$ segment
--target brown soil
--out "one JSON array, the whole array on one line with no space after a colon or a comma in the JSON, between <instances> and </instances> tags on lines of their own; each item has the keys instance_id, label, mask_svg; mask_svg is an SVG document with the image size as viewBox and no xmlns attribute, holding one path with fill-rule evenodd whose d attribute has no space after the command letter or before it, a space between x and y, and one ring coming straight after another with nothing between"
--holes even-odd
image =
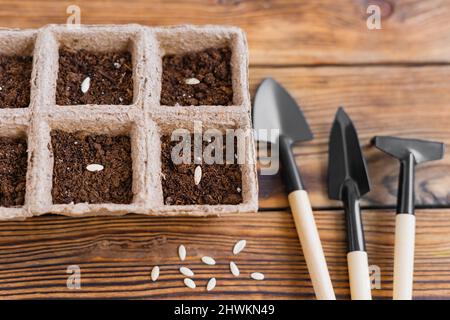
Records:
<instances>
[{"instance_id":1,"label":"brown soil","mask_svg":"<svg viewBox=\"0 0 450 320\"><path fill-rule=\"evenodd\" d=\"M194 177L194 171L198 164L186 164L174 165L171 159L172 148L180 142L172 141L170 135L162 136L162 153L161 157L162 163L162 182L164 201L166 205L178 205L201 204L213 205L224 204L238 204L242 202L242 193L241 170L239 164L216 164L208 165L204 163L201 164L202 172L202 177L199 184L195 186ZM207 146L209 142L203 142L203 147ZM223 154L226 154L224 145ZM192 150L191 155L195 153Z\"/></svg>"},{"instance_id":2,"label":"brown soil","mask_svg":"<svg viewBox=\"0 0 450 320\"><path fill-rule=\"evenodd\" d=\"M163 68L162 83L161 104L169 106L182 105L182 106L199 105L232 105L233 101L233 96L231 70L230 64L231 56L231 50L228 48L210 48L205 50L197 52L193 52L181 55L167 55L163 57ZM200 84L186 84L185 81L191 78L195 78L199 80Z\"/></svg>"},{"instance_id":3,"label":"brown soil","mask_svg":"<svg viewBox=\"0 0 450 320\"><path fill-rule=\"evenodd\" d=\"M56 93L56 103L59 105L73 105L88 104L111 105L132 105L133 99L132 59L130 52L104 53L97 53L84 50L74 51L67 48L62 48L59 52L59 70ZM90 77L90 89L84 94L81 90L81 83L88 77Z\"/></svg>"},{"instance_id":4,"label":"brown soil","mask_svg":"<svg viewBox=\"0 0 450 320\"><path fill-rule=\"evenodd\" d=\"M108 203L129 204L132 200L132 164L130 139L128 136L90 135L85 132L68 133L56 130L51 132L52 147L54 156L53 183L52 195L54 204L62 204L86 202L91 203ZM99 164L105 167L102 171L90 172L85 168L91 164Z\"/></svg>"},{"instance_id":5,"label":"brown soil","mask_svg":"<svg viewBox=\"0 0 450 320\"><path fill-rule=\"evenodd\" d=\"M27 142L25 138L0 138L0 207L8 207L21 206L24 204L26 183L27 161Z\"/></svg>"},{"instance_id":6,"label":"brown soil","mask_svg":"<svg viewBox=\"0 0 450 320\"><path fill-rule=\"evenodd\" d=\"M0 108L25 108L29 106L30 102L30 88L32 68L32 57L28 56L0 56Z\"/></svg>"}]
</instances>

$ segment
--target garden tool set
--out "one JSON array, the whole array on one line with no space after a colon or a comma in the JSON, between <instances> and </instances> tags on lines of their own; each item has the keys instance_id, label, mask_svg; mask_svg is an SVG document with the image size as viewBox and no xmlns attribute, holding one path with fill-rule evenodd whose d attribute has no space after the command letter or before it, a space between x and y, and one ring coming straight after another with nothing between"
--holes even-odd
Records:
<instances>
[{"instance_id":1,"label":"garden tool set","mask_svg":"<svg viewBox=\"0 0 450 320\"><path fill-rule=\"evenodd\" d=\"M293 143L313 140L313 135L299 106L284 88L274 80L269 78L264 80L258 88L255 98L253 112L253 122L258 140L276 144L279 150L282 176L288 193L288 199L315 293L318 299L335 299L334 293L318 232L309 200L292 152ZM367 254L359 199L371 190L367 164L361 149L356 129L350 118L341 106L337 111L330 135L329 144L328 179L328 194L330 199L342 201L344 209L347 239L347 259L351 296L352 300L371 300L371 284L369 272L369 258ZM415 166L424 162L441 159L444 153L444 147L442 143L419 140L390 137L375 137L372 142L376 147L400 161L400 167L395 235L393 299L412 299L415 227L414 204L414 182ZM274 130L275 135L258 135L258 130Z\"/></svg>"}]
</instances>

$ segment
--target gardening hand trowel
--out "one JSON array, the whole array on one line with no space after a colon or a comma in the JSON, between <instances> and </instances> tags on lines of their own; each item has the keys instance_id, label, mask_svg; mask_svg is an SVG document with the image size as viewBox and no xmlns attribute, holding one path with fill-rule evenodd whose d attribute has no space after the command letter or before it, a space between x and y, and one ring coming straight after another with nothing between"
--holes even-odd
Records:
<instances>
[{"instance_id":1,"label":"gardening hand trowel","mask_svg":"<svg viewBox=\"0 0 450 320\"><path fill-rule=\"evenodd\" d=\"M283 87L274 80L269 78L264 80L259 87L255 97L253 113L253 121L258 139L278 145L283 177L288 193L288 198L297 231L302 247L312 283L317 299L326 300L334 300L335 296L322 247L317 229L308 195L304 189L300 175L291 149L294 142L311 140L313 135L299 107L294 100ZM276 134L265 135L258 135L258 130L270 130Z\"/></svg>"},{"instance_id":2,"label":"gardening hand trowel","mask_svg":"<svg viewBox=\"0 0 450 320\"><path fill-rule=\"evenodd\" d=\"M441 159L444 154L444 143L412 139L408 139L385 136L383 137L379 136L374 138L374 143L377 148L381 150L400 161L400 170L398 192L395 234L393 299L396 300L412 300L415 236L415 216L414 209L415 203L414 184L415 166L421 163Z\"/></svg>"},{"instance_id":3,"label":"gardening hand trowel","mask_svg":"<svg viewBox=\"0 0 450 320\"><path fill-rule=\"evenodd\" d=\"M339 108L336 115L330 134L329 147L328 184L328 192L331 199L342 201L344 205L347 235L347 260L352 300L371 300L371 285L369 271L368 258L365 246L364 232L361 217L359 201L360 197L370 191L370 185L365 160L362 153L356 130L351 120L345 112L343 108Z\"/></svg>"}]
</instances>

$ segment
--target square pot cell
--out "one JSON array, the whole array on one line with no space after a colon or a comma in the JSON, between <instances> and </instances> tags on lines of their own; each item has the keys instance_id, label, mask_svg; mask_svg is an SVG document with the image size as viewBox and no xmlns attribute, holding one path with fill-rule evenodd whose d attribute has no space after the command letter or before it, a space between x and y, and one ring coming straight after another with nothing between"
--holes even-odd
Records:
<instances>
[{"instance_id":1,"label":"square pot cell","mask_svg":"<svg viewBox=\"0 0 450 320\"><path fill-rule=\"evenodd\" d=\"M236 112L250 112L250 100L248 90L248 51L245 35L240 28L219 26L178 26L180 27L158 28L149 34L149 40L153 34L158 44L158 53L159 61L155 64L160 82L155 91L159 103L165 110L169 106L173 108L192 107L187 109L196 110L205 106L213 107L204 110L226 110Z\"/></svg>"},{"instance_id":2,"label":"square pot cell","mask_svg":"<svg viewBox=\"0 0 450 320\"><path fill-rule=\"evenodd\" d=\"M144 51L143 29L136 25L125 25L123 26L83 26L79 28L71 29L61 26L49 26L43 29L42 34L43 44L39 51L46 55L42 72L46 73L41 79L43 88L42 97L51 109L53 105L62 106L78 106L82 105L93 106L123 106L138 105L143 98L142 94L144 83L143 69L145 64Z\"/></svg>"},{"instance_id":3,"label":"square pot cell","mask_svg":"<svg viewBox=\"0 0 450 320\"><path fill-rule=\"evenodd\" d=\"M219 148L215 146L215 139L201 141L201 146L199 156L196 155L194 139L194 135L190 135L190 139L184 140L190 142L188 161L184 163L178 163L178 160L173 161L172 157L181 158L186 156L182 150L178 150L177 145L181 146L183 142L180 140L173 141L170 135L164 135L161 139L162 184L164 205L236 205L242 203L243 199L242 194L242 174L240 165L236 161L237 144L235 139L231 148L232 156L231 163L227 163L226 158L228 145L226 142L226 136L218 137L216 139L223 138ZM207 155L212 157L208 165L207 161L202 161L204 151ZM208 147L210 151L206 151Z\"/></svg>"},{"instance_id":4,"label":"square pot cell","mask_svg":"<svg viewBox=\"0 0 450 320\"><path fill-rule=\"evenodd\" d=\"M187 215L200 216L255 212L258 206L258 193L256 163L253 134L249 118L246 114L231 115L226 113L198 113L192 114L162 114L153 116L156 126L155 134L151 135L147 140L147 152L158 152L160 161L149 161L148 168L150 174L158 173L159 178L154 187L151 184L156 201L153 211L159 215Z\"/></svg>"},{"instance_id":5,"label":"square pot cell","mask_svg":"<svg viewBox=\"0 0 450 320\"><path fill-rule=\"evenodd\" d=\"M162 66L163 71L162 76L161 101L161 105L176 106L174 105L187 106L210 105L228 106L233 104L233 94L231 68L231 49L228 47L213 47L199 51L177 54L168 54L163 57Z\"/></svg>"},{"instance_id":6,"label":"square pot cell","mask_svg":"<svg viewBox=\"0 0 450 320\"><path fill-rule=\"evenodd\" d=\"M83 49L77 50L64 46L59 49L59 67L56 91L56 104L61 105L97 104L102 105L130 105L133 101L133 73L131 53L127 51L107 52L96 52Z\"/></svg>"},{"instance_id":7,"label":"square pot cell","mask_svg":"<svg viewBox=\"0 0 450 320\"><path fill-rule=\"evenodd\" d=\"M125 135L92 134L85 131L67 132L60 130L51 130L51 141L54 159L52 196L54 204L87 203L93 204L104 203L129 204L133 201L132 182L133 174L132 170L131 141L129 136Z\"/></svg>"},{"instance_id":8,"label":"square pot cell","mask_svg":"<svg viewBox=\"0 0 450 320\"><path fill-rule=\"evenodd\" d=\"M29 183L34 151L32 145L30 137L31 133L27 121L27 117L23 115L21 116L11 116L13 117L3 116L0 120L0 220L21 220L32 215L28 208L31 191Z\"/></svg>"},{"instance_id":9,"label":"square pot cell","mask_svg":"<svg viewBox=\"0 0 450 320\"><path fill-rule=\"evenodd\" d=\"M2 137L0 139L0 207L5 207L9 208L14 207L20 207L24 205L25 201L26 182L27 170L27 160L28 156L27 151L27 139L25 136L13 137Z\"/></svg>"},{"instance_id":10,"label":"square pot cell","mask_svg":"<svg viewBox=\"0 0 450 320\"><path fill-rule=\"evenodd\" d=\"M93 114L90 110L83 108L76 111L76 119L71 111L65 109L49 118L36 120L34 124L34 141L37 150L35 160L36 166L32 187L33 193L30 208L33 215L53 213L71 216L102 215L119 215L129 213L143 213L147 197L145 182L146 158L146 131L143 119L133 113Z\"/></svg>"},{"instance_id":11,"label":"square pot cell","mask_svg":"<svg viewBox=\"0 0 450 320\"><path fill-rule=\"evenodd\" d=\"M11 108L26 108L30 106L31 88L31 83L33 64L33 54L35 39L35 31L0 31L0 109Z\"/></svg>"}]
</instances>

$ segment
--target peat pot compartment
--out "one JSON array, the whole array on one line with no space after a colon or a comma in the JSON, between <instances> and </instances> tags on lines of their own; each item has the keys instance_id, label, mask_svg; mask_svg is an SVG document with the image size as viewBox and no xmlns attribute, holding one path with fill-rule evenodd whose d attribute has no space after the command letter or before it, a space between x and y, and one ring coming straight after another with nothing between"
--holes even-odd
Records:
<instances>
[{"instance_id":1,"label":"peat pot compartment","mask_svg":"<svg viewBox=\"0 0 450 320\"><path fill-rule=\"evenodd\" d=\"M132 26L112 27L82 27L78 29L68 29L60 26L53 28L54 55L52 59L54 60L55 102L58 106L93 105L126 106L137 104L143 84L141 68L144 63L142 37L139 27Z\"/></svg>"},{"instance_id":2,"label":"peat pot compartment","mask_svg":"<svg viewBox=\"0 0 450 320\"><path fill-rule=\"evenodd\" d=\"M27 127L24 125L0 124L0 220L18 218L24 218L26 214L25 206L28 202L26 197L27 187L28 165L28 141Z\"/></svg>"},{"instance_id":3,"label":"peat pot compartment","mask_svg":"<svg viewBox=\"0 0 450 320\"><path fill-rule=\"evenodd\" d=\"M92 134L85 131L67 132L60 130L51 130L52 147L54 159L52 196L54 204L87 203L94 204L105 203L128 204L132 202L132 166L130 137L126 135Z\"/></svg>"},{"instance_id":4,"label":"peat pot compartment","mask_svg":"<svg viewBox=\"0 0 450 320\"><path fill-rule=\"evenodd\" d=\"M160 211L171 213L182 213L198 215L244 212L250 212L257 209L257 196L256 173L254 157L254 148L251 131L247 127L240 128L239 124L230 122L224 123L209 123L204 125L200 133L196 127L194 131L192 122L175 120L168 124L158 120L161 148L161 183L163 205Z\"/></svg>"},{"instance_id":5,"label":"peat pot compartment","mask_svg":"<svg viewBox=\"0 0 450 320\"><path fill-rule=\"evenodd\" d=\"M161 69L160 94L160 105L167 107L191 107L202 106L217 107L225 109L243 105L247 109L248 96L247 75L248 58L245 37L241 30L237 28L217 27L205 27L184 26L172 28L156 30L156 37L159 44L159 50Z\"/></svg>"},{"instance_id":6,"label":"peat pot compartment","mask_svg":"<svg viewBox=\"0 0 450 320\"><path fill-rule=\"evenodd\" d=\"M29 108L31 101L32 91L31 87L33 70L33 55L36 37L36 32L30 31L0 30L0 109L12 108Z\"/></svg>"},{"instance_id":7,"label":"peat pot compartment","mask_svg":"<svg viewBox=\"0 0 450 320\"><path fill-rule=\"evenodd\" d=\"M116 115L94 118L82 117L76 120L72 119L54 119L46 125L40 147L43 152L41 174L48 177L47 181L40 182L39 188L48 197L47 204L37 213L56 213L73 215L142 213L145 197L145 186L143 174L145 170L145 146L143 126L133 121L129 121L126 115L121 116Z\"/></svg>"}]
</instances>

